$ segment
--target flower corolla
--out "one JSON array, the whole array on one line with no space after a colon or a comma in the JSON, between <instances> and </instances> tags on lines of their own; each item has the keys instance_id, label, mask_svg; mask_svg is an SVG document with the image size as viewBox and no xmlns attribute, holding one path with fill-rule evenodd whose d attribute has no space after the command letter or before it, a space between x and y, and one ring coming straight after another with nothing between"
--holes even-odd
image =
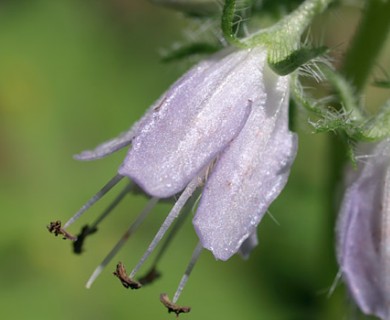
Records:
<instances>
[{"instance_id":1,"label":"flower corolla","mask_svg":"<svg viewBox=\"0 0 390 320\"><path fill-rule=\"evenodd\" d=\"M151 196L166 198L182 191L194 178L205 179L205 170L208 174L200 203L194 219L194 226L204 247L212 251L216 258L225 260L238 251L244 241L256 232L256 227L272 201L279 195L287 180L297 147L296 136L288 128L289 78L277 76L266 64L266 50L259 48L220 53L196 65L172 86L150 109L138 123L120 137L104 144L92 151L84 152L76 158L83 160L91 160L110 154L126 144L133 144L119 170L119 174L130 178Z\"/></svg>"},{"instance_id":2,"label":"flower corolla","mask_svg":"<svg viewBox=\"0 0 390 320\"><path fill-rule=\"evenodd\" d=\"M256 228L272 202L280 193L286 184L297 149L297 136L288 129L289 76L279 76L271 70L267 63L267 52L262 46L243 50L226 49L194 66L181 78L147 111L145 115L126 132L90 151L85 151L75 157L80 160L92 160L104 157L130 144L130 149L116 176L82 207L62 228L60 221L55 221L48 227L50 231L70 239L75 240L66 230L79 216L124 177L128 178L151 197L146 207L95 271L87 284L88 288L123 244L143 221L159 199L175 197L176 202L142 258L127 277L123 264L118 264L115 274L126 288L137 289L157 276L156 266L160 253L147 276L135 282L134 276L159 243L168 229L180 214L185 217L191 210L186 209L186 204L197 189L203 188L193 221L194 227L200 241L196 248L172 302L163 294L161 301L170 311L175 313L188 312L190 308L180 307L175 304L202 249L206 248L212 252L216 259L226 260L236 253L240 253L245 259L257 244ZM83 239L97 230L97 225L115 206L132 187L128 185L94 224L83 228L74 245L75 253L81 253ZM167 237L165 241L169 242L172 237ZM179 223L179 218L171 233Z\"/></svg>"}]
</instances>

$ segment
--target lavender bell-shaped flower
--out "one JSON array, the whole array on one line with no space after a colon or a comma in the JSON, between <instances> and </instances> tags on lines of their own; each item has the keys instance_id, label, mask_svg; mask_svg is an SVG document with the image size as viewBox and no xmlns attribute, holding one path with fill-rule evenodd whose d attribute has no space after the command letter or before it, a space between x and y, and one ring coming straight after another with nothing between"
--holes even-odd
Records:
<instances>
[{"instance_id":1,"label":"lavender bell-shaped flower","mask_svg":"<svg viewBox=\"0 0 390 320\"><path fill-rule=\"evenodd\" d=\"M338 236L338 259L341 270L341 274L347 286L352 297L360 309L366 314L374 315L384 320L390 319L390 139L387 139L373 146L364 145L359 152L358 159L364 159L359 164L358 170L349 172L348 186L345 193L341 208L337 232Z\"/></svg>"},{"instance_id":2,"label":"lavender bell-shaped flower","mask_svg":"<svg viewBox=\"0 0 390 320\"><path fill-rule=\"evenodd\" d=\"M91 151L86 151L75 157L80 160L94 160L105 156L128 145L132 145L116 176L71 219L61 229L59 225L51 227L54 232L65 234L65 228L72 223L93 203L104 194L125 175L152 197L151 202L134 224L138 226L159 198L167 198L180 194L175 204L144 255L128 277L120 277L125 286L139 287L132 279L167 231L196 189L204 185L202 195L193 223L200 240L174 298L172 303L164 296L161 301L173 312L186 312L172 309L203 247L209 249L217 259L226 260L237 252L246 258L257 243L256 228L271 203L285 187L297 148L297 138L288 128L289 76L277 76L267 65L266 51L262 46L251 49L237 50L226 49L193 67L166 92L129 131ZM89 281L89 286L135 228L131 226L114 249L98 268ZM117 274L123 274L123 266L118 266Z\"/></svg>"}]
</instances>

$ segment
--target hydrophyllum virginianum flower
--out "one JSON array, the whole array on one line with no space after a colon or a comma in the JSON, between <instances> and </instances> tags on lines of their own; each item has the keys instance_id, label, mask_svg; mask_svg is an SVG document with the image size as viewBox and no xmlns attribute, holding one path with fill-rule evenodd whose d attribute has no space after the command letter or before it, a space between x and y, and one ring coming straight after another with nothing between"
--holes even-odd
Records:
<instances>
[{"instance_id":1,"label":"hydrophyllum virginianum flower","mask_svg":"<svg viewBox=\"0 0 390 320\"><path fill-rule=\"evenodd\" d=\"M338 259L341 270L341 274L346 283L352 297L360 309L366 314L374 315L384 320L390 319L390 138L373 146L362 146L360 153L365 154L357 158L365 159L359 165L358 170L349 172L349 180L341 208L338 226Z\"/></svg>"},{"instance_id":2,"label":"hydrophyllum virginianum flower","mask_svg":"<svg viewBox=\"0 0 390 320\"><path fill-rule=\"evenodd\" d=\"M124 177L128 177L151 198L145 209L102 263L95 271L87 284L88 288L125 241L145 218L159 199L179 195L172 209L142 258L127 277L123 264L119 264L115 273L125 287L137 288L157 277L156 265L162 254L157 255L151 271L138 281L134 280L136 273L153 251L175 219L181 215L162 247L164 251L181 222L181 218L191 212L192 206L186 204L197 189L203 189L193 222L199 240L190 262L172 302L164 295L160 298L169 311L177 313L189 311L175 304L202 249L208 248L218 260L226 260L236 253L240 253L246 258L257 243L256 228L271 203L281 192L287 181L291 165L295 157L297 148L297 138L288 128L289 76L277 76L266 64L266 50L262 47L242 50L227 49L196 65L174 84L146 113L131 129L118 137L99 146L94 151L86 151L75 157L80 160L94 160L105 156L132 143L131 147L116 176L62 227L58 220L48 227L53 232L75 240L66 230L81 214ZM95 231L97 225L131 188L130 183L94 224L84 227L75 244L75 251L80 253L82 242L87 235Z\"/></svg>"}]
</instances>

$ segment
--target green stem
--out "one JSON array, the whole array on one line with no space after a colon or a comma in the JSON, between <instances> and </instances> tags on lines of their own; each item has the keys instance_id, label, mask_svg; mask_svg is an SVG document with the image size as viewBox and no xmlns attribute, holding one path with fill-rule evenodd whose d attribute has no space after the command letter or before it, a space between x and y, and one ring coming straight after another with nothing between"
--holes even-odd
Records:
<instances>
[{"instance_id":1,"label":"green stem","mask_svg":"<svg viewBox=\"0 0 390 320\"><path fill-rule=\"evenodd\" d=\"M382 48L386 41L390 26L390 0L367 0L367 5L358 30L350 47L346 55L344 65L342 71L346 78L352 82L358 94L360 94L364 87L371 71Z\"/></svg>"},{"instance_id":2,"label":"green stem","mask_svg":"<svg viewBox=\"0 0 390 320\"><path fill-rule=\"evenodd\" d=\"M249 46L252 46L260 44L265 44L270 46L271 50L268 59L270 62L275 63L284 59L299 48L302 33L303 33L312 22L313 18L324 11L333 0L306 0L296 9L277 23L269 28L261 30L243 41Z\"/></svg>"},{"instance_id":3,"label":"green stem","mask_svg":"<svg viewBox=\"0 0 390 320\"><path fill-rule=\"evenodd\" d=\"M345 59L344 66L341 71L344 76L351 81L355 89L355 94L360 97L368 78L378 56L384 44L390 29L390 0L367 0L367 6L363 14L361 23L355 35L351 45L346 54ZM347 152L345 142L342 148L340 144L339 137L332 135L330 137L330 150L329 154L331 158L330 162L332 171L329 177L329 192L332 192L340 181L341 173L345 165ZM338 161L333 161L334 158ZM333 213L335 210L331 210Z\"/></svg>"},{"instance_id":4,"label":"green stem","mask_svg":"<svg viewBox=\"0 0 390 320\"><path fill-rule=\"evenodd\" d=\"M333 0L306 0L295 10L290 14L285 17L279 24L284 30L284 32L288 31L289 35L293 34L294 35L300 37L302 34L311 23L314 17L319 14L323 12Z\"/></svg>"},{"instance_id":5,"label":"green stem","mask_svg":"<svg viewBox=\"0 0 390 320\"><path fill-rule=\"evenodd\" d=\"M223 34L227 42L231 45L238 47L245 47L245 46L241 41L241 40L237 38L235 34L233 24L234 26L234 19L236 7L236 1L234 0L225 0L225 2L222 14L221 22L221 26Z\"/></svg>"},{"instance_id":6,"label":"green stem","mask_svg":"<svg viewBox=\"0 0 390 320\"><path fill-rule=\"evenodd\" d=\"M270 45L275 47L275 52L282 51L269 61L276 62L287 56L298 48L301 36L316 15L324 11L333 0L305 0L298 8L271 27L260 31L242 40L236 37L234 30L234 20L236 8L236 0L225 0L221 21L221 26L224 36L228 43L234 46L243 48L248 47L252 47L258 45Z\"/></svg>"}]
</instances>

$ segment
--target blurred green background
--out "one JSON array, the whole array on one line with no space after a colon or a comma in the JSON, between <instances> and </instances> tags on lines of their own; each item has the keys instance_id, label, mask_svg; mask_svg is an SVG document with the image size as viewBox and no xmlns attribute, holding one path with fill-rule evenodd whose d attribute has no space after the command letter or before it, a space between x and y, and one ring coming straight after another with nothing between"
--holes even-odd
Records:
<instances>
[{"instance_id":1,"label":"blurred green background","mask_svg":"<svg viewBox=\"0 0 390 320\"><path fill-rule=\"evenodd\" d=\"M130 269L138 260L169 210L170 204L161 204L105 271L90 290L84 288L85 281L147 201L143 196L128 196L97 234L87 239L86 252L80 256L72 255L69 242L54 237L47 232L46 225L53 219L66 220L113 175L125 154L125 150L103 160L89 163L74 162L72 155L114 136L128 128L143 112L184 70L183 64L160 64L159 48L168 48L183 37L182 31L186 21L180 14L154 6L144 0L105 0L93 1L59 0L1 0L0 5L0 206L2 219L0 226L0 315L5 319L172 319L158 300L159 294L165 292L172 296L195 246L196 238L189 222L180 233L159 267L164 276L153 285L137 291L125 290L111 274L120 259ZM344 319L351 312L342 284L329 296L329 290L337 273L333 249L334 217L329 214L329 199L326 193L326 181L329 164L326 135L312 135L309 127L300 126L300 150L287 188L270 209L278 224L266 215L259 229L260 244L247 262L235 257L227 262L217 262L208 251L203 253L178 303L194 308L184 319ZM336 56L340 58L358 18L358 10L349 8L329 14L318 22L317 28L325 42L336 48ZM77 232L86 221L91 221L116 196L114 191L87 213L71 231ZM379 103L389 94L383 89L373 89L367 93L367 100L377 97ZM389 67L387 59L383 58L382 65Z\"/></svg>"}]
</instances>

